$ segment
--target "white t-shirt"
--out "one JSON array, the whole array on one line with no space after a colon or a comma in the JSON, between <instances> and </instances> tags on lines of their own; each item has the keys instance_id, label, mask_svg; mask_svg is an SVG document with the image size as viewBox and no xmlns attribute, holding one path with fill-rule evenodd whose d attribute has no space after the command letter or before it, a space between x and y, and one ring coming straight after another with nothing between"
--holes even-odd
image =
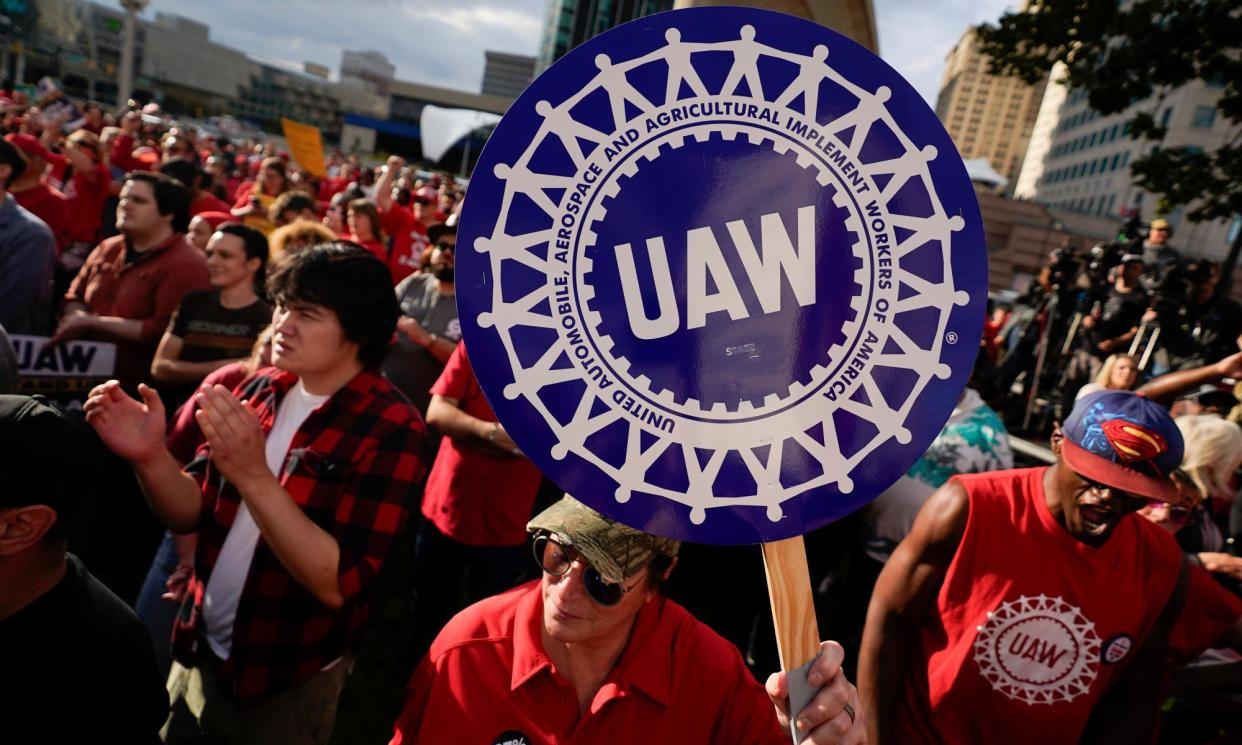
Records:
<instances>
[{"instance_id":1,"label":"white t-shirt","mask_svg":"<svg viewBox=\"0 0 1242 745\"><path fill-rule=\"evenodd\" d=\"M260 530L243 500L222 547L204 592L203 613L207 642L214 653L221 659L227 659L230 654L235 617L260 535ZM279 477L294 435L315 408L327 401L329 395L310 395L299 381L287 394L279 405L273 426L266 439L266 461L273 474Z\"/></svg>"}]
</instances>

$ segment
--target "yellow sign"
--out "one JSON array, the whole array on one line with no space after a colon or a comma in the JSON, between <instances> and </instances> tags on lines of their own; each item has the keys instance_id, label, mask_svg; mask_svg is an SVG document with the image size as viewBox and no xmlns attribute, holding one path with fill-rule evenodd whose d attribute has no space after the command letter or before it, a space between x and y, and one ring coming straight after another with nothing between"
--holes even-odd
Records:
<instances>
[{"instance_id":1,"label":"yellow sign","mask_svg":"<svg viewBox=\"0 0 1242 745\"><path fill-rule=\"evenodd\" d=\"M326 171L321 134L318 128L291 120L283 117L281 121L284 136L288 143L292 157L308 174L317 177L326 177Z\"/></svg>"}]
</instances>

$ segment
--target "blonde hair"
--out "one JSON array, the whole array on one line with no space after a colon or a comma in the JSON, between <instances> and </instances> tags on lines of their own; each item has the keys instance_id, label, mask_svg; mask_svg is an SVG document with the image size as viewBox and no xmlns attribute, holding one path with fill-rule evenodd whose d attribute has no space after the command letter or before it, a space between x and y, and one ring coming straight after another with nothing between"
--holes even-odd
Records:
<instances>
[{"instance_id":1,"label":"blonde hair","mask_svg":"<svg viewBox=\"0 0 1242 745\"><path fill-rule=\"evenodd\" d=\"M1137 372L1138 360L1132 355L1125 353L1115 353L1107 357L1100 370L1096 376L1093 382L1098 385L1111 390L1111 376L1114 368L1119 361L1124 358L1130 360ZM1137 373L1135 378L1137 383Z\"/></svg>"},{"instance_id":2,"label":"blonde hair","mask_svg":"<svg viewBox=\"0 0 1242 745\"><path fill-rule=\"evenodd\" d=\"M1183 436L1184 452L1182 467L1205 497L1233 494L1230 480L1234 471L1242 462L1242 428L1214 414L1180 416L1176 419L1176 423Z\"/></svg>"},{"instance_id":3,"label":"blonde hair","mask_svg":"<svg viewBox=\"0 0 1242 745\"><path fill-rule=\"evenodd\" d=\"M327 227L319 223L304 219L298 219L273 231L269 237L269 262L275 262L285 255L289 244L309 246L336 240L337 236Z\"/></svg>"}]
</instances>

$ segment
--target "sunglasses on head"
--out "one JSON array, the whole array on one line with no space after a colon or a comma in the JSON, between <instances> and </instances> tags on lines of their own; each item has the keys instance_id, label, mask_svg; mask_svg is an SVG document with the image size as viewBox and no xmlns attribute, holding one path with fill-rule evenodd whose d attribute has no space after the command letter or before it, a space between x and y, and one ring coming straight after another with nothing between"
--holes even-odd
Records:
<instances>
[{"instance_id":1,"label":"sunglasses on head","mask_svg":"<svg viewBox=\"0 0 1242 745\"><path fill-rule=\"evenodd\" d=\"M577 551L560 543L547 533L541 533L535 536L533 544L534 557L542 571L552 576L560 577L566 575L575 561L581 562L584 587L594 602L606 607L615 606L637 583L630 587L608 581Z\"/></svg>"}]
</instances>

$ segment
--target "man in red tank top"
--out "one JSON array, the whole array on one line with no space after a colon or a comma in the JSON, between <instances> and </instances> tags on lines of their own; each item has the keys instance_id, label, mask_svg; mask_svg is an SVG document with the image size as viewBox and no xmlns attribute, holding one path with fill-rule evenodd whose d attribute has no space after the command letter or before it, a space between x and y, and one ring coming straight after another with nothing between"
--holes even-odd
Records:
<instances>
[{"instance_id":1,"label":"man in red tank top","mask_svg":"<svg viewBox=\"0 0 1242 745\"><path fill-rule=\"evenodd\" d=\"M1171 536L1133 514L1150 500L1178 501L1170 475L1180 464L1184 446L1179 431L1163 407L1127 392L1107 391L1084 397L1051 439L1058 460L1051 467L997 472L954 478L934 493L878 578L872 599L860 655L859 682L871 744L1141 742L1152 741L1165 661L1217 644L1242 650L1242 603L1208 578L1200 567L1184 567L1180 551Z\"/></svg>"}]
</instances>

